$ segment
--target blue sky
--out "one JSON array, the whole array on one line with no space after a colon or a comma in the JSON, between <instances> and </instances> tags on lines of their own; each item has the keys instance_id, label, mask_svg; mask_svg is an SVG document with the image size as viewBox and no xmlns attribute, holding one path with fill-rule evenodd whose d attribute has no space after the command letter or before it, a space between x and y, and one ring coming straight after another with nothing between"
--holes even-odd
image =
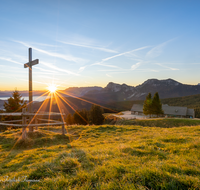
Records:
<instances>
[{"instance_id":1,"label":"blue sky","mask_svg":"<svg viewBox=\"0 0 200 190\"><path fill-rule=\"evenodd\" d=\"M53 83L59 85L59 89L64 89L75 86L79 87L86 86L100 86L105 87L109 82L113 82L121 84L125 83L132 86L138 85L151 78L164 79L170 78L186 84L195 84L200 83L200 26L199 22L200 16L200 1L168 0L101 0L36 0L32 1L22 0L8 0L0 2L0 90L28 90L28 69L23 68L24 63L28 62L28 48L32 46L33 52L33 59L39 59L40 64L33 66L33 88L36 90L45 90L48 84Z\"/></svg>"}]
</instances>

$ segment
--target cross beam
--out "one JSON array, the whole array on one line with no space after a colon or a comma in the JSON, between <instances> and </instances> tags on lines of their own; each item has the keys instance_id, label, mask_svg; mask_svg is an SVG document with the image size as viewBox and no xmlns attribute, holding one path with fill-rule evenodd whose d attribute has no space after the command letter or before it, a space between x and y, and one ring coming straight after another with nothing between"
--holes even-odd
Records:
<instances>
[{"instance_id":1,"label":"cross beam","mask_svg":"<svg viewBox=\"0 0 200 190\"><path fill-rule=\"evenodd\" d=\"M39 63L39 59L33 60L32 62L32 48L29 48L29 62L24 64L24 68L27 68L28 66L29 70L29 111L31 114L32 110L32 99L33 101L32 94L32 66L37 64Z\"/></svg>"}]
</instances>

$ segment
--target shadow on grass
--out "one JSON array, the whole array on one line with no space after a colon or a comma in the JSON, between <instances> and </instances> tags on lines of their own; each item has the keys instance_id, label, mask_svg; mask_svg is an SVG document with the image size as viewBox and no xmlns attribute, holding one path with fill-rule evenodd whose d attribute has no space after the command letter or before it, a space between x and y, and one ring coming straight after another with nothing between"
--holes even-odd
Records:
<instances>
[{"instance_id":1,"label":"shadow on grass","mask_svg":"<svg viewBox=\"0 0 200 190\"><path fill-rule=\"evenodd\" d=\"M45 133L41 134L33 134L36 132L31 132L33 133L26 136L29 136L25 139L21 139L18 141L17 142L14 148L18 149L29 148L45 147L49 147L53 145L60 145L65 144L65 145L69 143L70 141L70 136L68 135L55 134L53 135L46 135Z\"/></svg>"},{"instance_id":2,"label":"shadow on grass","mask_svg":"<svg viewBox=\"0 0 200 190\"><path fill-rule=\"evenodd\" d=\"M11 132L7 131L3 133L0 135L0 144L2 149L5 150L10 150L13 146L16 141L20 136L20 133L19 132L17 133L12 134Z\"/></svg>"},{"instance_id":3,"label":"shadow on grass","mask_svg":"<svg viewBox=\"0 0 200 190\"><path fill-rule=\"evenodd\" d=\"M196 167L197 168L187 167L188 166L182 167L183 168L173 165L169 165L167 164L163 166L162 169L170 173L175 174L184 175L195 176L199 176L200 174L200 172L198 168Z\"/></svg>"},{"instance_id":4,"label":"shadow on grass","mask_svg":"<svg viewBox=\"0 0 200 190\"><path fill-rule=\"evenodd\" d=\"M73 176L77 175L77 173L81 168L84 169L89 170L93 169L94 165L90 158L83 150L79 149L71 149L71 151L69 152L63 152L59 154L55 157L55 159L50 162L46 162L41 164L38 164L34 170L29 173L28 179L33 179L38 180L46 178L51 178L56 176L61 173Z\"/></svg>"},{"instance_id":5,"label":"shadow on grass","mask_svg":"<svg viewBox=\"0 0 200 190\"><path fill-rule=\"evenodd\" d=\"M65 145L72 141L72 140L71 136L67 134L65 135L60 134L52 132L42 131L35 131L33 132L29 132L28 131L27 136L25 139L21 139L21 132L11 133L8 132L0 135L0 143L1 147L3 150L18 149L25 149L41 147L49 147L53 145L60 145L64 144Z\"/></svg>"},{"instance_id":6,"label":"shadow on grass","mask_svg":"<svg viewBox=\"0 0 200 190\"><path fill-rule=\"evenodd\" d=\"M162 160L162 159L166 159L167 157L167 153L166 153L162 151L156 150L157 149L150 150L146 151L148 150L140 150L129 147L124 147L120 148L120 151L124 153L128 154L132 156L142 157L145 156L158 156L158 158Z\"/></svg>"},{"instance_id":7,"label":"shadow on grass","mask_svg":"<svg viewBox=\"0 0 200 190\"><path fill-rule=\"evenodd\" d=\"M161 141L168 143L179 143L177 144L182 143L187 143L193 140L190 138L185 138L179 137L181 138L169 138L161 139Z\"/></svg>"},{"instance_id":8,"label":"shadow on grass","mask_svg":"<svg viewBox=\"0 0 200 190\"><path fill-rule=\"evenodd\" d=\"M137 173L137 175L133 175L134 182L136 182L136 184L139 180L141 186L142 185L148 189L178 189L185 190L192 189L194 188L194 184L195 182L188 179L186 180L183 176L182 178L178 178L169 174L159 171L155 169L153 170L145 169Z\"/></svg>"},{"instance_id":9,"label":"shadow on grass","mask_svg":"<svg viewBox=\"0 0 200 190\"><path fill-rule=\"evenodd\" d=\"M138 131L138 129L134 128L127 128L119 126L111 125L101 125L103 126L99 126L92 129L92 132L96 132L94 131L99 132L117 132L115 131L119 132L122 131L120 132L127 131Z\"/></svg>"}]
</instances>

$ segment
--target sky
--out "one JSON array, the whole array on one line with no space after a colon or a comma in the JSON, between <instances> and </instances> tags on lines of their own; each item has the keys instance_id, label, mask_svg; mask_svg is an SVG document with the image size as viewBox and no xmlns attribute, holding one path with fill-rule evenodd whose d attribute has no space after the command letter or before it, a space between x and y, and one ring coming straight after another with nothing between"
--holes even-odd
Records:
<instances>
[{"instance_id":1,"label":"sky","mask_svg":"<svg viewBox=\"0 0 200 190\"><path fill-rule=\"evenodd\" d=\"M121 84L124 83L131 86L136 86L149 79L155 78L161 80L171 78L182 83L195 85L200 83L200 26L199 22L200 18L200 1L170 0L75 0L36 0L32 1L22 0L0 0L0 90L28 90L28 69L24 68L24 64L28 62L28 48L32 47L32 59L39 59L39 64L33 66L33 90L44 90L52 83L56 84L60 90L70 87L75 87L98 86L104 87L110 82Z\"/></svg>"}]
</instances>

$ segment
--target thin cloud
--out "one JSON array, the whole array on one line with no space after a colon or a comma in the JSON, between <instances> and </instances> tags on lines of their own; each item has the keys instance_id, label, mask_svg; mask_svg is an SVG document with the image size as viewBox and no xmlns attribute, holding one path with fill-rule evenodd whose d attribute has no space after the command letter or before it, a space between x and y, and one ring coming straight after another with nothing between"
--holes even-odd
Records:
<instances>
[{"instance_id":1,"label":"thin cloud","mask_svg":"<svg viewBox=\"0 0 200 190\"><path fill-rule=\"evenodd\" d=\"M22 63L15 61L10 58L0 57L0 59L6 61L11 62L16 64L23 65Z\"/></svg>"},{"instance_id":2,"label":"thin cloud","mask_svg":"<svg viewBox=\"0 0 200 190\"><path fill-rule=\"evenodd\" d=\"M166 66L160 63L154 63L162 67L172 70L179 70L179 69Z\"/></svg>"},{"instance_id":3,"label":"thin cloud","mask_svg":"<svg viewBox=\"0 0 200 190\"><path fill-rule=\"evenodd\" d=\"M84 66L83 66L79 68L79 73L83 71L84 69L85 71L85 69L88 65Z\"/></svg>"},{"instance_id":4,"label":"thin cloud","mask_svg":"<svg viewBox=\"0 0 200 190\"><path fill-rule=\"evenodd\" d=\"M149 51L147 52L146 57L149 58L153 58L157 57L163 52L163 48L170 42L174 40L176 38L174 38L172 39L160 44L153 48Z\"/></svg>"},{"instance_id":5,"label":"thin cloud","mask_svg":"<svg viewBox=\"0 0 200 190\"><path fill-rule=\"evenodd\" d=\"M97 63L90 65L86 65L82 67L79 68L79 72L77 73L80 73L84 71L86 67L89 67L93 65L98 65L112 68L121 69L120 67L113 65L106 64L102 64L100 61L99 63Z\"/></svg>"},{"instance_id":6,"label":"thin cloud","mask_svg":"<svg viewBox=\"0 0 200 190\"><path fill-rule=\"evenodd\" d=\"M125 71L120 71L117 72L115 71L110 74L116 74L129 73L131 71L129 70Z\"/></svg>"},{"instance_id":7,"label":"thin cloud","mask_svg":"<svg viewBox=\"0 0 200 190\"><path fill-rule=\"evenodd\" d=\"M160 72L158 70L150 69L150 71L155 72Z\"/></svg>"},{"instance_id":8,"label":"thin cloud","mask_svg":"<svg viewBox=\"0 0 200 190\"><path fill-rule=\"evenodd\" d=\"M137 58L138 59L141 57L139 56L134 53L128 53L130 54L125 54L126 57L131 59L134 60Z\"/></svg>"},{"instance_id":9,"label":"thin cloud","mask_svg":"<svg viewBox=\"0 0 200 190\"><path fill-rule=\"evenodd\" d=\"M53 70L49 70L38 67L33 67L36 69L47 72L54 73L59 73Z\"/></svg>"},{"instance_id":10,"label":"thin cloud","mask_svg":"<svg viewBox=\"0 0 200 190\"><path fill-rule=\"evenodd\" d=\"M146 46L139 48L129 51L118 54L104 59L102 59L102 62L104 62L117 57L128 54L134 52L148 48L149 48L149 46Z\"/></svg>"},{"instance_id":11,"label":"thin cloud","mask_svg":"<svg viewBox=\"0 0 200 190\"><path fill-rule=\"evenodd\" d=\"M40 49L36 47L32 46L32 48L39 52L43 53L50 56L59 58L63 59L67 61L72 61L78 63L84 63L87 61L84 59L75 57L71 55L65 55L57 53L51 52L49 52L45 50ZM27 47L30 47L30 45L26 43L19 41L14 41L21 44Z\"/></svg>"},{"instance_id":12,"label":"thin cloud","mask_svg":"<svg viewBox=\"0 0 200 190\"><path fill-rule=\"evenodd\" d=\"M96 65L100 65L108 67L113 67L118 69L122 69L120 67L112 65L105 64L101 64L103 63L114 58L129 54L134 52L139 51L144 49L149 48L149 46L146 46L139 48L129 51L121 53L118 54L110 57L108 57L97 63L91 64L90 66Z\"/></svg>"},{"instance_id":13,"label":"thin cloud","mask_svg":"<svg viewBox=\"0 0 200 190\"><path fill-rule=\"evenodd\" d=\"M41 78L45 78L50 79L52 80L53 79L54 83L56 81L60 81L60 80L51 76L48 76L40 75Z\"/></svg>"},{"instance_id":14,"label":"thin cloud","mask_svg":"<svg viewBox=\"0 0 200 190\"><path fill-rule=\"evenodd\" d=\"M152 69L137 69L137 72L160 72L158 70Z\"/></svg>"},{"instance_id":15,"label":"thin cloud","mask_svg":"<svg viewBox=\"0 0 200 190\"><path fill-rule=\"evenodd\" d=\"M127 70L128 69L100 69L97 71L106 72L114 72L119 71L120 72L125 70L126 72ZM128 71L129 71L130 70L128 70Z\"/></svg>"},{"instance_id":16,"label":"thin cloud","mask_svg":"<svg viewBox=\"0 0 200 190\"><path fill-rule=\"evenodd\" d=\"M34 80L34 83L45 84L43 85L48 85L48 83L46 83ZM27 81L28 83L28 80L26 79L18 79L22 81Z\"/></svg>"},{"instance_id":17,"label":"thin cloud","mask_svg":"<svg viewBox=\"0 0 200 190\"><path fill-rule=\"evenodd\" d=\"M142 63L143 62L140 62L136 63L136 64L131 66L131 70L134 70L139 67Z\"/></svg>"},{"instance_id":18,"label":"thin cloud","mask_svg":"<svg viewBox=\"0 0 200 190\"><path fill-rule=\"evenodd\" d=\"M105 75L109 77L112 78L112 76L108 74Z\"/></svg>"},{"instance_id":19,"label":"thin cloud","mask_svg":"<svg viewBox=\"0 0 200 190\"><path fill-rule=\"evenodd\" d=\"M88 45L73 43L61 41L57 41L64 44L65 44L74 46L87 48L94 49L106 52L113 53L119 53L117 51L105 48L101 47L96 47Z\"/></svg>"},{"instance_id":20,"label":"thin cloud","mask_svg":"<svg viewBox=\"0 0 200 190\"><path fill-rule=\"evenodd\" d=\"M115 65L104 64L100 63L96 63L95 65L99 65L107 67L116 68L121 69L121 68Z\"/></svg>"},{"instance_id":21,"label":"thin cloud","mask_svg":"<svg viewBox=\"0 0 200 190\"><path fill-rule=\"evenodd\" d=\"M42 43L38 43L34 42L33 44L41 46L52 47L59 47L57 45L47 44Z\"/></svg>"},{"instance_id":22,"label":"thin cloud","mask_svg":"<svg viewBox=\"0 0 200 190\"><path fill-rule=\"evenodd\" d=\"M52 69L59 71L64 72L68 74L79 76L79 74L77 73L75 73L71 71L64 69L58 67L49 63L43 62L44 61L40 62L42 64Z\"/></svg>"}]
</instances>

